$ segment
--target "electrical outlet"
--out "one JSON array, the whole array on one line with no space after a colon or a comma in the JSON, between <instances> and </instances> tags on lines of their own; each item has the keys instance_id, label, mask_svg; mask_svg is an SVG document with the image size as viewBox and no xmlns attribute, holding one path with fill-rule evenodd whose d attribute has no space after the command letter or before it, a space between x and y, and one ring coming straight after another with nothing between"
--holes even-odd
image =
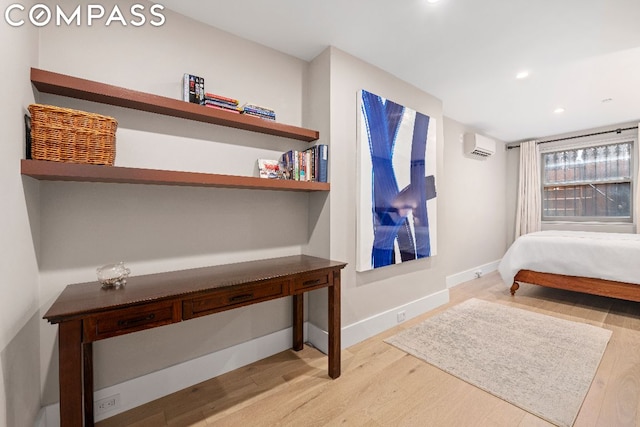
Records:
<instances>
[{"instance_id":1,"label":"electrical outlet","mask_svg":"<svg viewBox=\"0 0 640 427\"><path fill-rule=\"evenodd\" d=\"M120 407L120 394L116 394L111 396L98 400L94 402L95 414L98 415L115 409Z\"/></svg>"},{"instance_id":2,"label":"electrical outlet","mask_svg":"<svg viewBox=\"0 0 640 427\"><path fill-rule=\"evenodd\" d=\"M400 323L405 321L406 316L406 312L404 311L399 311L397 314L397 322Z\"/></svg>"}]
</instances>

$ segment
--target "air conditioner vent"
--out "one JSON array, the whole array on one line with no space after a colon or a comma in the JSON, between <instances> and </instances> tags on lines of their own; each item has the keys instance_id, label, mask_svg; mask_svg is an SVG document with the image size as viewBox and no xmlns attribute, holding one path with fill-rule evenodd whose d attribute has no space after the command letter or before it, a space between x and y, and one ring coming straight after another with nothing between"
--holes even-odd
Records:
<instances>
[{"instance_id":1,"label":"air conditioner vent","mask_svg":"<svg viewBox=\"0 0 640 427\"><path fill-rule=\"evenodd\" d=\"M470 155L477 157L483 158L487 158L495 153L496 142L494 140L475 133L466 133L464 136L464 144L465 152Z\"/></svg>"}]
</instances>

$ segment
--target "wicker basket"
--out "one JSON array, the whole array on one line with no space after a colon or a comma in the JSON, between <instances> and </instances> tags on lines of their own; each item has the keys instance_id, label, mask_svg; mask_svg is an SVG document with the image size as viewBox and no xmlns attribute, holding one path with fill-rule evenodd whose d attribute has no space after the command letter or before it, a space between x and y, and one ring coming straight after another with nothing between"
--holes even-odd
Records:
<instances>
[{"instance_id":1,"label":"wicker basket","mask_svg":"<svg viewBox=\"0 0 640 427\"><path fill-rule=\"evenodd\" d=\"M28 109L31 115L31 155L33 159L75 163L109 165L113 165L115 158L115 135L117 127L117 122L114 118L82 111L39 104L31 104Z\"/></svg>"}]
</instances>

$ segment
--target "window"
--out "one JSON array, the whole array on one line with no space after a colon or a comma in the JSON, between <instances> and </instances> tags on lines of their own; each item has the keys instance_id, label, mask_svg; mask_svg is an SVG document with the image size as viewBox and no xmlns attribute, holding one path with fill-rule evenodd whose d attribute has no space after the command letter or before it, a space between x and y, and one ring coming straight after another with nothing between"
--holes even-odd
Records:
<instances>
[{"instance_id":1,"label":"window","mask_svg":"<svg viewBox=\"0 0 640 427\"><path fill-rule=\"evenodd\" d=\"M578 148L567 149L542 154L542 178L543 192L542 196L543 220L600 221L613 220L631 222L632 205L632 142L623 142Z\"/></svg>"}]
</instances>

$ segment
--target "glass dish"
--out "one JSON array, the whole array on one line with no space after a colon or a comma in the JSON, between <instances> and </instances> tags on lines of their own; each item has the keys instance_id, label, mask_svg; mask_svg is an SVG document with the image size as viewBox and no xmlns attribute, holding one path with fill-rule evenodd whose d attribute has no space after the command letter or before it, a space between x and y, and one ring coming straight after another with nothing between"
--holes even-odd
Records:
<instances>
[{"instance_id":1,"label":"glass dish","mask_svg":"<svg viewBox=\"0 0 640 427\"><path fill-rule=\"evenodd\" d=\"M110 264L97 268L97 277L103 288L118 288L123 287L126 283L126 279L130 273L130 269L126 268L123 261L115 264Z\"/></svg>"}]
</instances>

